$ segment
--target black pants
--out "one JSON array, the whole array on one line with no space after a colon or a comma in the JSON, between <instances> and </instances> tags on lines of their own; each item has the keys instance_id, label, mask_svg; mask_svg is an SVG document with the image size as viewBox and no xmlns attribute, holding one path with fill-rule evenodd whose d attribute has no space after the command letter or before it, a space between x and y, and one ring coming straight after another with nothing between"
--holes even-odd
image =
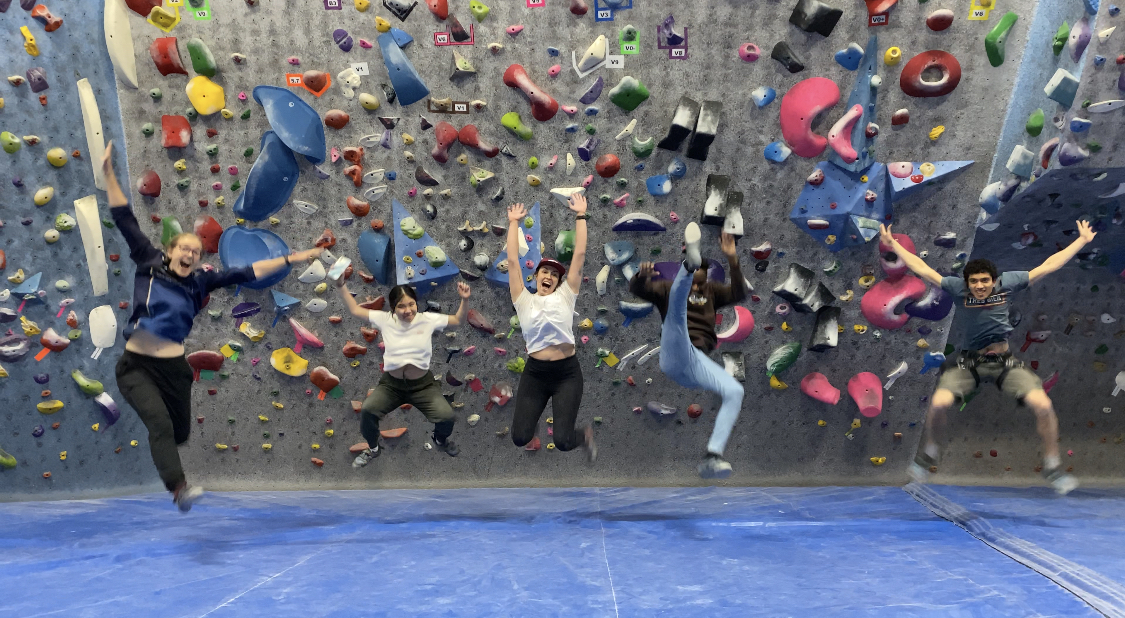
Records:
<instances>
[{"instance_id":1,"label":"black pants","mask_svg":"<svg viewBox=\"0 0 1125 618\"><path fill-rule=\"evenodd\" d=\"M414 380L398 379L384 372L378 385L362 405L361 432L371 448L378 446L380 420L388 414L404 404L409 404L419 409L427 419L434 424L433 440L443 444L453 431L455 418L451 405L443 396L440 384L431 372L427 371L422 377Z\"/></svg>"},{"instance_id":2,"label":"black pants","mask_svg":"<svg viewBox=\"0 0 1125 618\"><path fill-rule=\"evenodd\" d=\"M193 372L185 357L157 358L125 351L116 365L116 375L118 388L126 400L134 409L148 430L148 439L153 461L167 489L172 492L185 477L176 446L187 441L190 435L191 395Z\"/></svg>"},{"instance_id":3,"label":"black pants","mask_svg":"<svg viewBox=\"0 0 1125 618\"><path fill-rule=\"evenodd\" d=\"M558 450L567 451L584 445L584 434L577 432L575 426L583 392L583 377L580 364L575 355L565 359L554 361L543 361L528 357L516 394L511 435L516 446L524 446L533 439L540 418L549 400L553 400L553 440Z\"/></svg>"}]
</instances>

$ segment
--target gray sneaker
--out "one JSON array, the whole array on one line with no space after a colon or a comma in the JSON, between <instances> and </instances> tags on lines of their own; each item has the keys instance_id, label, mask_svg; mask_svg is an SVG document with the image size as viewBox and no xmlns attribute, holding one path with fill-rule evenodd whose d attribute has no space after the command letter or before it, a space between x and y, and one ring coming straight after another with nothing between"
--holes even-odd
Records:
<instances>
[{"instance_id":1,"label":"gray sneaker","mask_svg":"<svg viewBox=\"0 0 1125 618\"><path fill-rule=\"evenodd\" d=\"M1058 495L1065 495L1077 488L1080 484L1075 477L1067 472L1060 466L1050 470L1044 470L1043 475L1050 483Z\"/></svg>"},{"instance_id":2,"label":"gray sneaker","mask_svg":"<svg viewBox=\"0 0 1125 618\"><path fill-rule=\"evenodd\" d=\"M380 453L380 449L377 444L375 447L366 449L359 454L354 460L351 466L356 469L366 466L370 461L378 457Z\"/></svg>"},{"instance_id":3,"label":"gray sneaker","mask_svg":"<svg viewBox=\"0 0 1125 618\"><path fill-rule=\"evenodd\" d=\"M719 479L724 479L730 476L732 472L732 465L720 456L710 452L698 466L698 471L701 478L708 479L716 478Z\"/></svg>"},{"instance_id":4,"label":"gray sneaker","mask_svg":"<svg viewBox=\"0 0 1125 618\"><path fill-rule=\"evenodd\" d=\"M586 451L589 462L595 462L597 457L597 446L594 437L593 427L589 425L584 428L584 442L583 447Z\"/></svg>"},{"instance_id":5,"label":"gray sneaker","mask_svg":"<svg viewBox=\"0 0 1125 618\"><path fill-rule=\"evenodd\" d=\"M913 461L908 468L907 473L911 480L918 483L923 484L930 482L932 475L931 468L936 467L938 460L927 455L921 448L917 453Z\"/></svg>"},{"instance_id":6,"label":"gray sneaker","mask_svg":"<svg viewBox=\"0 0 1125 618\"><path fill-rule=\"evenodd\" d=\"M190 511L194 503L204 492L202 488L190 485L185 480L174 492L174 503L180 511L185 513Z\"/></svg>"},{"instance_id":7,"label":"gray sneaker","mask_svg":"<svg viewBox=\"0 0 1125 618\"><path fill-rule=\"evenodd\" d=\"M445 451L450 457L456 457L459 453L459 449L454 441L448 438L444 441L440 441L434 437L434 442L438 448Z\"/></svg>"}]
</instances>

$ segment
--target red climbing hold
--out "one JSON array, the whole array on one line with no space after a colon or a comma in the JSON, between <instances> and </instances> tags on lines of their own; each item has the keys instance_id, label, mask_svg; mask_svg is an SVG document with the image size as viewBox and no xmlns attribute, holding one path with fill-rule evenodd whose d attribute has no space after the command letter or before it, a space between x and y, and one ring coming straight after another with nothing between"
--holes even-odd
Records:
<instances>
[{"instance_id":1,"label":"red climbing hold","mask_svg":"<svg viewBox=\"0 0 1125 618\"><path fill-rule=\"evenodd\" d=\"M140 195L147 197L159 197L161 193L161 179L155 171L151 170L145 170L142 175L137 184L137 190Z\"/></svg>"},{"instance_id":2,"label":"red climbing hold","mask_svg":"<svg viewBox=\"0 0 1125 618\"><path fill-rule=\"evenodd\" d=\"M178 48L177 37L156 38L150 45L149 51L156 67L163 77L171 74L188 74L182 63Z\"/></svg>"},{"instance_id":3,"label":"red climbing hold","mask_svg":"<svg viewBox=\"0 0 1125 618\"><path fill-rule=\"evenodd\" d=\"M365 341L369 343L374 342L380 332L377 329L368 327L361 327L360 331Z\"/></svg>"},{"instance_id":4,"label":"red climbing hold","mask_svg":"<svg viewBox=\"0 0 1125 618\"><path fill-rule=\"evenodd\" d=\"M554 117L559 109L559 104L554 98L547 94L532 81L523 66L519 64L511 64L503 75L504 84L512 88L519 88L529 98L532 108L532 114L535 119L544 122Z\"/></svg>"},{"instance_id":5,"label":"red climbing hold","mask_svg":"<svg viewBox=\"0 0 1125 618\"><path fill-rule=\"evenodd\" d=\"M431 152L433 159L440 163L446 163L449 158L449 149L458 139L459 134L456 128L446 121L440 121L435 127L434 131L435 135L435 145Z\"/></svg>"},{"instance_id":6,"label":"red climbing hold","mask_svg":"<svg viewBox=\"0 0 1125 618\"><path fill-rule=\"evenodd\" d=\"M369 203L358 199L352 196L348 196L346 200L347 207L351 213L357 217L366 216L370 211L370 207Z\"/></svg>"},{"instance_id":7,"label":"red climbing hold","mask_svg":"<svg viewBox=\"0 0 1125 618\"><path fill-rule=\"evenodd\" d=\"M169 148L175 147L184 148L191 142L192 134L192 129L190 124L186 117L177 115L161 115L162 147Z\"/></svg>"},{"instance_id":8,"label":"red climbing hold","mask_svg":"<svg viewBox=\"0 0 1125 618\"><path fill-rule=\"evenodd\" d=\"M153 7L161 6L161 0L126 0L127 7L142 17L147 18Z\"/></svg>"},{"instance_id":9,"label":"red climbing hold","mask_svg":"<svg viewBox=\"0 0 1125 618\"><path fill-rule=\"evenodd\" d=\"M199 237L202 243L204 251L208 253L218 253L219 239L223 232L222 226L212 216L200 216L195 221L193 231L195 235Z\"/></svg>"},{"instance_id":10,"label":"red climbing hold","mask_svg":"<svg viewBox=\"0 0 1125 618\"><path fill-rule=\"evenodd\" d=\"M218 371L221 367L225 358L221 353L215 351L203 350L187 355L186 359L189 365L194 370L194 381L200 380L200 371Z\"/></svg>"},{"instance_id":11,"label":"red climbing hold","mask_svg":"<svg viewBox=\"0 0 1125 618\"><path fill-rule=\"evenodd\" d=\"M326 393L331 391L339 385L340 381L339 377L330 372L325 366L318 366L309 373L310 381L322 392Z\"/></svg>"},{"instance_id":12,"label":"red climbing hold","mask_svg":"<svg viewBox=\"0 0 1125 618\"><path fill-rule=\"evenodd\" d=\"M500 148L484 141L479 134L478 126L470 124L462 128L457 135L458 140L462 145L479 150L482 154L488 158L492 158L496 156L500 153ZM439 129L441 128L439 123Z\"/></svg>"},{"instance_id":13,"label":"red climbing hold","mask_svg":"<svg viewBox=\"0 0 1125 618\"><path fill-rule=\"evenodd\" d=\"M699 418L702 414L702 407L698 404L693 403L688 406L687 411L687 415L691 418Z\"/></svg>"},{"instance_id":14,"label":"red climbing hold","mask_svg":"<svg viewBox=\"0 0 1125 618\"><path fill-rule=\"evenodd\" d=\"M315 247L330 248L336 246L336 238L333 232L329 229L325 229L323 233L313 242Z\"/></svg>"},{"instance_id":15,"label":"red climbing hold","mask_svg":"<svg viewBox=\"0 0 1125 618\"><path fill-rule=\"evenodd\" d=\"M937 97L946 95L952 92L958 86L962 73L961 67L955 56L946 51L938 50L931 50L920 53L914 57L904 66L900 75L900 86L904 93L913 97ZM927 69L936 68L941 71L942 77L935 81L924 81L921 76Z\"/></svg>"},{"instance_id":16,"label":"red climbing hold","mask_svg":"<svg viewBox=\"0 0 1125 618\"><path fill-rule=\"evenodd\" d=\"M325 115L324 120L325 125L331 128L338 130L343 128L350 122L350 115L343 111L338 109L329 110Z\"/></svg>"},{"instance_id":17,"label":"red climbing hold","mask_svg":"<svg viewBox=\"0 0 1125 618\"><path fill-rule=\"evenodd\" d=\"M447 19L449 11L448 10L448 0L425 0L427 6L431 12L441 20Z\"/></svg>"},{"instance_id":18,"label":"red climbing hold","mask_svg":"<svg viewBox=\"0 0 1125 618\"><path fill-rule=\"evenodd\" d=\"M490 334L495 334L495 328L486 317L474 309L470 309L468 313L468 320L471 326L480 331Z\"/></svg>"},{"instance_id":19,"label":"red climbing hold","mask_svg":"<svg viewBox=\"0 0 1125 618\"><path fill-rule=\"evenodd\" d=\"M342 351L343 355L348 358L354 358L359 355L365 355L367 352L367 347L350 340L348 340Z\"/></svg>"},{"instance_id":20,"label":"red climbing hold","mask_svg":"<svg viewBox=\"0 0 1125 618\"><path fill-rule=\"evenodd\" d=\"M400 427L402 428L397 428L384 430L380 430L380 436L384 438L389 439L399 438L406 434L409 428L404 427Z\"/></svg>"},{"instance_id":21,"label":"red climbing hold","mask_svg":"<svg viewBox=\"0 0 1125 618\"><path fill-rule=\"evenodd\" d=\"M318 458L313 457L315 458L311 458L311 463L312 463L318 467L323 467L324 463L324 461Z\"/></svg>"},{"instance_id":22,"label":"red climbing hold","mask_svg":"<svg viewBox=\"0 0 1125 618\"><path fill-rule=\"evenodd\" d=\"M610 178L616 175L621 170L621 163L618 157L614 154L605 154L598 158L596 162L596 171L599 176L605 178Z\"/></svg>"}]
</instances>

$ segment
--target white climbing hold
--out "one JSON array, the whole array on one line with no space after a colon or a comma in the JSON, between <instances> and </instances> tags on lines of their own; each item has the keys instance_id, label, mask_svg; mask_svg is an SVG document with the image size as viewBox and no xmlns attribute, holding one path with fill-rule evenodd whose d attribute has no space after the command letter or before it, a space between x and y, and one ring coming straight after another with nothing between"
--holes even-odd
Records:
<instances>
[{"instance_id":1,"label":"white climbing hold","mask_svg":"<svg viewBox=\"0 0 1125 618\"><path fill-rule=\"evenodd\" d=\"M575 168L576 163L574 158L572 154L567 153L566 168L566 174L571 175Z\"/></svg>"},{"instance_id":2,"label":"white climbing hold","mask_svg":"<svg viewBox=\"0 0 1125 618\"><path fill-rule=\"evenodd\" d=\"M615 139L618 140L622 139L624 137L631 135L634 131L637 121L636 119L632 119L626 126L623 130L616 135Z\"/></svg>"},{"instance_id":3,"label":"white climbing hold","mask_svg":"<svg viewBox=\"0 0 1125 618\"><path fill-rule=\"evenodd\" d=\"M550 193L556 197L565 205L569 205L569 200L571 196L575 194L584 195L586 190L585 187L570 187L568 188L558 188L552 189Z\"/></svg>"},{"instance_id":4,"label":"white climbing hold","mask_svg":"<svg viewBox=\"0 0 1125 618\"><path fill-rule=\"evenodd\" d=\"M604 296L607 292L607 286L610 273L610 266L605 264L596 277L595 281L598 294Z\"/></svg>"},{"instance_id":5,"label":"white climbing hold","mask_svg":"<svg viewBox=\"0 0 1125 618\"><path fill-rule=\"evenodd\" d=\"M303 283L314 283L324 280L326 276L326 272L323 263L319 260L315 259L312 263L298 278L299 281Z\"/></svg>"},{"instance_id":6,"label":"white climbing hold","mask_svg":"<svg viewBox=\"0 0 1125 618\"><path fill-rule=\"evenodd\" d=\"M1103 30L1098 33L1098 38L1101 43L1105 43L1110 37L1115 30L1116 26Z\"/></svg>"}]
</instances>

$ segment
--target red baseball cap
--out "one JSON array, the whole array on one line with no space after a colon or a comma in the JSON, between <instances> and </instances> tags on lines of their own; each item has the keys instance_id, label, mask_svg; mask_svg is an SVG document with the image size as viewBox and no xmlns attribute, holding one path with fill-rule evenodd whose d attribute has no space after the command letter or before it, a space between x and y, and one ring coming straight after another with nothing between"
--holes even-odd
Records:
<instances>
[{"instance_id":1,"label":"red baseball cap","mask_svg":"<svg viewBox=\"0 0 1125 618\"><path fill-rule=\"evenodd\" d=\"M566 273L566 269L563 264L555 260L548 258L543 258L536 267L535 272L536 274L543 266L549 267L558 271L560 279L564 277Z\"/></svg>"}]
</instances>

